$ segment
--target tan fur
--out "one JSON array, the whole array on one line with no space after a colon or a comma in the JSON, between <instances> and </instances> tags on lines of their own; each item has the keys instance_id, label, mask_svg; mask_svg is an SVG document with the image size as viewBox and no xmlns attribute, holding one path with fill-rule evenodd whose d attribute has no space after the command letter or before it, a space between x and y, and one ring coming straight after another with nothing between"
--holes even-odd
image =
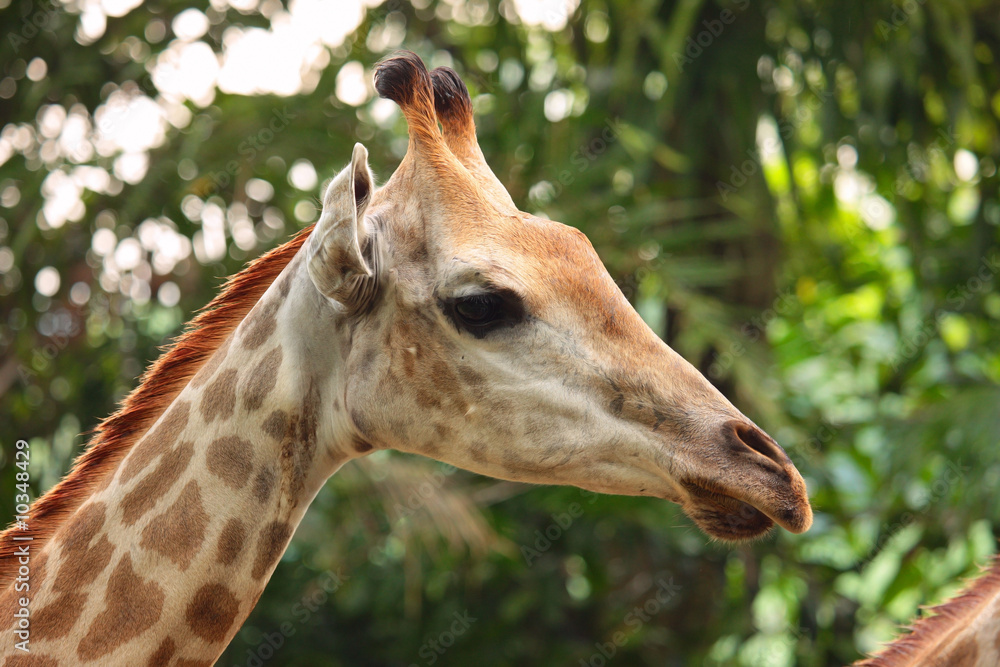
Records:
<instances>
[{"instance_id":1,"label":"tan fur","mask_svg":"<svg viewBox=\"0 0 1000 667\"><path fill-rule=\"evenodd\" d=\"M499 211L516 214L517 210L506 190L494 174L487 163L477 140L470 96L464 83L453 69L446 67L438 67L430 73L433 89L435 110L442 127L444 140L448 148L469 172L476 177L480 185L490 196L492 205Z\"/></svg>"},{"instance_id":2,"label":"tan fur","mask_svg":"<svg viewBox=\"0 0 1000 667\"><path fill-rule=\"evenodd\" d=\"M912 667L923 666L946 667L996 667L1000 662L1000 557L994 557L992 564L983 574L971 581L961 593L944 603L926 609L924 617L914 623L908 632L871 657L854 663L855 667ZM979 636L984 640L980 647Z\"/></svg>"}]
</instances>

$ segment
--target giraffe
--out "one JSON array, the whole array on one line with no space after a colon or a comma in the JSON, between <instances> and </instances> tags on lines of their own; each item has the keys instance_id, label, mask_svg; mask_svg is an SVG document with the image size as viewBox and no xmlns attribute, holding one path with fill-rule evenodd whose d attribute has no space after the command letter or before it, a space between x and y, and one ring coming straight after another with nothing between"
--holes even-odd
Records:
<instances>
[{"instance_id":1,"label":"giraffe","mask_svg":"<svg viewBox=\"0 0 1000 667\"><path fill-rule=\"evenodd\" d=\"M376 66L376 90L399 105L410 129L407 153L384 187L375 187L364 146L356 144L350 162L326 188L319 222L239 272L148 371L63 480L35 503L27 532L11 527L0 538L2 665L212 665L256 603L304 513L327 479L350 460L387 448L416 453L498 479L577 486L591 491L656 497L676 502L707 535L729 542L756 538L777 524L798 534L813 521L805 483L784 451L645 325L617 287L583 233L519 211L487 165L477 142L469 93L456 73L443 67L429 73L417 55L403 51ZM18 537L31 536L30 655L12 646Z\"/></svg>"},{"instance_id":2,"label":"giraffe","mask_svg":"<svg viewBox=\"0 0 1000 667\"><path fill-rule=\"evenodd\" d=\"M853 667L995 667L1000 664L1000 557L995 556L988 569L968 584L964 590L953 598L928 610L931 615L923 617L911 626L911 631L890 643L874 656L855 662Z\"/></svg>"}]
</instances>

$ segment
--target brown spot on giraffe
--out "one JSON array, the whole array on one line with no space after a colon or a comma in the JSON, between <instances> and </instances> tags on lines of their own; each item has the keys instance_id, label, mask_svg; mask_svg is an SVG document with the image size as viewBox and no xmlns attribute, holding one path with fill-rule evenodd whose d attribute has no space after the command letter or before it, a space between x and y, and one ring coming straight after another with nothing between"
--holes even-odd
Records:
<instances>
[{"instance_id":1,"label":"brown spot on giraffe","mask_svg":"<svg viewBox=\"0 0 1000 667\"><path fill-rule=\"evenodd\" d=\"M216 662L212 660L184 659L183 658L178 660L176 667L211 667Z\"/></svg>"},{"instance_id":2,"label":"brown spot on giraffe","mask_svg":"<svg viewBox=\"0 0 1000 667\"><path fill-rule=\"evenodd\" d=\"M267 396L275 387L279 368L280 368L283 354L280 344L266 354L250 374L243 391L243 407L249 411L259 410Z\"/></svg>"},{"instance_id":3,"label":"brown spot on giraffe","mask_svg":"<svg viewBox=\"0 0 1000 667\"><path fill-rule=\"evenodd\" d=\"M38 611L33 613L31 625L32 639L38 640L49 639L57 639L66 635L76 623L82 613L87 597L84 593L65 593Z\"/></svg>"},{"instance_id":4,"label":"brown spot on giraffe","mask_svg":"<svg viewBox=\"0 0 1000 667\"><path fill-rule=\"evenodd\" d=\"M206 423L211 423L217 418L226 419L233 415L236 399L236 386L239 372L235 369L227 369L219 374L213 382L205 388L200 407Z\"/></svg>"},{"instance_id":5,"label":"brown spot on giraffe","mask_svg":"<svg viewBox=\"0 0 1000 667\"><path fill-rule=\"evenodd\" d=\"M304 484L305 471L302 466L302 458L295 435L297 431L298 418L293 416L290 421L288 430L282 442L278 460L282 469L282 483L285 497L295 501Z\"/></svg>"},{"instance_id":6,"label":"brown spot on giraffe","mask_svg":"<svg viewBox=\"0 0 1000 667\"><path fill-rule=\"evenodd\" d=\"M454 402L463 413L467 407L467 403L464 397L464 389L457 375L443 356L434 356L429 375L431 386L437 389L443 397Z\"/></svg>"},{"instance_id":7,"label":"brown spot on giraffe","mask_svg":"<svg viewBox=\"0 0 1000 667\"><path fill-rule=\"evenodd\" d=\"M933 663L942 667L971 667L978 664L979 653L978 644L975 636L967 636L962 639L946 653Z\"/></svg>"},{"instance_id":8,"label":"brown spot on giraffe","mask_svg":"<svg viewBox=\"0 0 1000 667\"><path fill-rule=\"evenodd\" d=\"M442 441L447 441L452 435L452 428L442 423L438 422L434 426L436 436Z\"/></svg>"},{"instance_id":9,"label":"brown spot on giraffe","mask_svg":"<svg viewBox=\"0 0 1000 667\"><path fill-rule=\"evenodd\" d=\"M302 403L301 418L298 425L299 435L306 467L311 464L316 445L320 399L320 393L315 381L311 381L309 389Z\"/></svg>"},{"instance_id":10,"label":"brown spot on giraffe","mask_svg":"<svg viewBox=\"0 0 1000 667\"><path fill-rule=\"evenodd\" d=\"M164 456L154 471L141 480L123 499L121 503L123 524L131 526L155 506L156 502L172 488L189 465L194 453L194 445L190 440L177 445Z\"/></svg>"},{"instance_id":11,"label":"brown spot on giraffe","mask_svg":"<svg viewBox=\"0 0 1000 667\"><path fill-rule=\"evenodd\" d=\"M223 436L212 441L208 448L206 456L208 470L221 479L230 487L238 490L245 486L252 471L252 460L253 448L250 442L236 436Z\"/></svg>"},{"instance_id":12,"label":"brown spot on giraffe","mask_svg":"<svg viewBox=\"0 0 1000 667\"><path fill-rule=\"evenodd\" d=\"M186 427L189 419L190 404L186 401L180 400L174 403L166 413L161 422L138 443L124 461L124 466L121 476L121 483L127 482L148 466L152 461L170 448Z\"/></svg>"},{"instance_id":13,"label":"brown spot on giraffe","mask_svg":"<svg viewBox=\"0 0 1000 667\"><path fill-rule=\"evenodd\" d=\"M276 314L280 304L279 300L271 299L265 302L258 303L240 326L241 334L241 342L244 347L251 350L261 347L270 337L274 332L277 326Z\"/></svg>"},{"instance_id":14,"label":"brown spot on giraffe","mask_svg":"<svg viewBox=\"0 0 1000 667\"><path fill-rule=\"evenodd\" d=\"M204 508L197 480L190 480L173 505L151 521L143 531L141 543L142 547L162 554L179 566L181 570L186 570L194 557L199 551L204 540L205 531L209 521L209 517Z\"/></svg>"},{"instance_id":15,"label":"brown spot on giraffe","mask_svg":"<svg viewBox=\"0 0 1000 667\"><path fill-rule=\"evenodd\" d=\"M286 497L296 504L304 486L306 477L315 453L318 423L318 417L320 398L316 384L313 380L303 400L300 413L289 418L280 451L279 458L282 471L282 486Z\"/></svg>"},{"instance_id":16,"label":"brown spot on giraffe","mask_svg":"<svg viewBox=\"0 0 1000 667\"><path fill-rule=\"evenodd\" d=\"M242 554L243 548L248 532L245 523L237 518L231 518L225 525L219 537L217 547L217 561L224 565L229 565L235 562L238 557Z\"/></svg>"},{"instance_id":17,"label":"brown spot on giraffe","mask_svg":"<svg viewBox=\"0 0 1000 667\"><path fill-rule=\"evenodd\" d=\"M293 532L291 527L287 522L273 521L266 526L261 534L256 557L251 574L254 579L260 579L275 566L281 555L284 551Z\"/></svg>"},{"instance_id":18,"label":"brown spot on giraffe","mask_svg":"<svg viewBox=\"0 0 1000 667\"><path fill-rule=\"evenodd\" d=\"M23 596L22 592L17 592L14 586L8 586L6 590L0 593L0 632L13 625L15 619L14 614L20 606L18 602L19 598ZM29 565L31 569L31 580L30 584L35 591L42 587L46 572L47 552L43 552L39 555L31 557Z\"/></svg>"},{"instance_id":19,"label":"brown spot on giraffe","mask_svg":"<svg viewBox=\"0 0 1000 667\"><path fill-rule=\"evenodd\" d=\"M21 596L20 593L15 592L14 587L10 586L0 597L0 631L4 631L11 627L15 620L14 614L20 606L18 601Z\"/></svg>"},{"instance_id":20,"label":"brown spot on giraffe","mask_svg":"<svg viewBox=\"0 0 1000 667\"><path fill-rule=\"evenodd\" d=\"M59 667L58 661L51 657L40 654L25 654L23 655L17 655L9 656L3 664L3 667Z\"/></svg>"},{"instance_id":21,"label":"brown spot on giraffe","mask_svg":"<svg viewBox=\"0 0 1000 667\"><path fill-rule=\"evenodd\" d=\"M232 336L228 336L218 348L201 369L195 375L189 384L196 388L200 387L212 377L225 360L232 341Z\"/></svg>"},{"instance_id":22,"label":"brown spot on giraffe","mask_svg":"<svg viewBox=\"0 0 1000 667\"><path fill-rule=\"evenodd\" d=\"M291 288L293 278L297 262L293 260L291 263L291 267L284 271L278 282L278 288L279 292L282 297L287 297Z\"/></svg>"},{"instance_id":23,"label":"brown spot on giraffe","mask_svg":"<svg viewBox=\"0 0 1000 667\"><path fill-rule=\"evenodd\" d=\"M301 418L298 425L304 464L308 468L311 464L316 450L320 405L320 394L319 389L315 381L311 381L309 390L302 404Z\"/></svg>"},{"instance_id":24,"label":"brown spot on giraffe","mask_svg":"<svg viewBox=\"0 0 1000 667\"><path fill-rule=\"evenodd\" d=\"M394 338L401 341L404 348L402 352L404 372L411 381L410 383L417 405L427 409L437 409L442 407L442 392L445 388L442 383L450 380L444 377L438 369L437 351L428 346L421 347L417 345L416 339L430 340L433 335L432 331L416 331L416 324L408 322L398 322ZM415 353L409 352L410 347L418 351Z\"/></svg>"},{"instance_id":25,"label":"brown spot on giraffe","mask_svg":"<svg viewBox=\"0 0 1000 667\"><path fill-rule=\"evenodd\" d=\"M280 410L274 410L265 420L262 425L262 430L268 435L274 439L279 441L283 439L287 430L288 417L284 411Z\"/></svg>"},{"instance_id":26,"label":"brown spot on giraffe","mask_svg":"<svg viewBox=\"0 0 1000 667\"><path fill-rule=\"evenodd\" d=\"M48 571L47 566L49 556L47 551L43 551L42 553L34 557L30 563L32 580L31 583L36 589L41 588L44 583Z\"/></svg>"},{"instance_id":27,"label":"brown spot on giraffe","mask_svg":"<svg viewBox=\"0 0 1000 667\"><path fill-rule=\"evenodd\" d=\"M487 446L482 441L474 440L469 443L469 452L473 460L482 463L489 460L487 453Z\"/></svg>"},{"instance_id":28,"label":"brown spot on giraffe","mask_svg":"<svg viewBox=\"0 0 1000 667\"><path fill-rule=\"evenodd\" d=\"M167 636L160 644L154 653L150 657L146 667L167 667L176 650L176 644L172 638Z\"/></svg>"},{"instance_id":29,"label":"brown spot on giraffe","mask_svg":"<svg viewBox=\"0 0 1000 667\"><path fill-rule=\"evenodd\" d=\"M91 542L95 540L105 521L106 507L103 502L92 502L85 505L77 512L62 534L61 541L61 562L54 584L54 590L61 592L77 592L83 587L93 582L109 563L113 552L113 547L106 535L101 535L91 547Z\"/></svg>"},{"instance_id":30,"label":"brown spot on giraffe","mask_svg":"<svg viewBox=\"0 0 1000 667\"><path fill-rule=\"evenodd\" d=\"M261 503L266 503L270 497L274 488L277 475L273 467L267 465L257 475L254 482L253 492L256 499Z\"/></svg>"},{"instance_id":31,"label":"brown spot on giraffe","mask_svg":"<svg viewBox=\"0 0 1000 667\"><path fill-rule=\"evenodd\" d=\"M371 374L371 372L377 357L377 353L374 348L364 349L360 360L353 371L356 375L365 376Z\"/></svg>"},{"instance_id":32,"label":"brown spot on giraffe","mask_svg":"<svg viewBox=\"0 0 1000 667\"><path fill-rule=\"evenodd\" d=\"M429 457L434 458L440 458L441 448L439 445L439 441L435 439L429 439L424 442L423 447Z\"/></svg>"},{"instance_id":33,"label":"brown spot on giraffe","mask_svg":"<svg viewBox=\"0 0 1000 667\"><path fill-rule=\"evenodd\" d=\"M239 610L239 603L234 594L224 585L217 583L202 585L186 608L185 619L187 624L194 634L208 642L219 642L225 640L233 625Z\"/></svg>"},{"instance_id":34,"label":"brown spot on giraffe","mask_svg":"<svg viewBox=\"0 0 1000 667\"><path fill-rule=\"evenodd\" d=\"M462 365L458 367L459 376L466 385L473 389L479 389L485 386L488 383L486 377L477 371L470 367Z\"/></svg>"},{"instance_id":35,"label":"brown spot on giraffe","mask_svg":"<svg viewBox=\"0 0 1000 667\"><path fill-rule=\"evenodd\" d=\"M95 660L112 652L125 643L139 636L154 625L160 617L165 597L163 589L154 581L145 581L135 572L130 554L124 554L109 579L105 595L105 608L93 621L77 648L77 655L83 662Z\"/></svg>"}]
</instances>

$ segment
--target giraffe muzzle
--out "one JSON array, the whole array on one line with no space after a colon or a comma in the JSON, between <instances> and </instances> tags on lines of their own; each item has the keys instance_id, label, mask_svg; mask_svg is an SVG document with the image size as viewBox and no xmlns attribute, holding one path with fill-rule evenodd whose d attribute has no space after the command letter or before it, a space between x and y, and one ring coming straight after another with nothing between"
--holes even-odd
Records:
<instances>
[{"instance_id":1,"label":"giraffe muzzle","mask_svg":"<svg viewBox=\"0 0 1000 667\"><path fill-rule=\"evenodd\" d=\"M756 538L764 534L776 524L795 534L805 532L812 525L812 513L804 480L782 448L769 436L750 422L733 420L723 425L720 445L711 448L711 465L698 466L704 472L680 482L688 497L681 502L685 512L708 534L719 539L737 541Z\"/></svg>"}]
</instances>

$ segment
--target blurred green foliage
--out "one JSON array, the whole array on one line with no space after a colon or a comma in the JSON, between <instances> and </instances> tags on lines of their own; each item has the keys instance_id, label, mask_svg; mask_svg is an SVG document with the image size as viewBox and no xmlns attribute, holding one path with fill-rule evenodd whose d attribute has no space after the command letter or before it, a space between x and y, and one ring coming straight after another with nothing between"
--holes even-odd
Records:
<instances>
[{"instance_id":1,"label":"blurred green foliage","mask_svg":"<svg viewBox=\"0 0 1000 667\"><path fill-rule=\"evenodd\" d=\"M873 649L924 604L950 595L995 550L1000 474L1000 337L998 156L1000 4L990 1L853 2L766 0L586 0L554 4L534 22L511 0L391 1L367 9L340 2L323 28L350 34L305 49L288 94L242 94L201 65L171 79L161 68L192 42L205 53L232 51L239 37L286 25L289 14L278 0L198 3L169 0L107 3L113 16L28 0L0 0L0 360L2 488L13 489L12 447L18 437L31 440L35 490L41 494L65 472L91 428L114 408L161 346L249 258L280 242L314 217L318 183L344 165L354 141L364 141L380 178L389 176L405 149L406 123L362 86L376 60L395 48L413 49L431 65L452 64L472 89L483 151L521 208L582 228L645 319L787 449L807 478L817 514L813 530L736 547L711 543L670 503L497 483L410 457L381 454L347 468L320 494L262 599L219 664L348 665L839 665ZM266 91L264 69L288 54L275 48L242 75ZM0 495L4 516L13 515L13 492Z\"/></svg>"}]
</instances>

